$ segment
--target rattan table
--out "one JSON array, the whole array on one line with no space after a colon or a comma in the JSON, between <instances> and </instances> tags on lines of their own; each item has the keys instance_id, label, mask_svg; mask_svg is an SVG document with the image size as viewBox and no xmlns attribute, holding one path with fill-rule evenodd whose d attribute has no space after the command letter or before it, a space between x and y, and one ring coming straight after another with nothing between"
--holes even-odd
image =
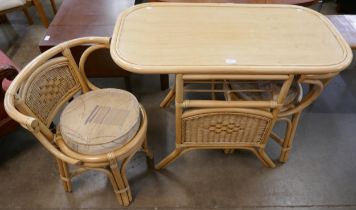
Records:
<instances>
[{"instance_id":1,"label":"rattan table","mask_svg":"<svg viewBox=\"0 0 356 210\"><path fill-rule=\"evenodd\" d=\"M304 7L287 5L215 4L171 3L150 3L136 6L123 12L117 21L111 43L111 56L116 63L128 71L144 74L176 74L175 96L176 110L176 149L156 166L163 168L183 153L193 149L209 148L224 149L247 149L253 152L268 166L274 166L263 150L268 138L274 138L282 147L280 159L284 163L287 159L300 114L304 108L319 96L325 85L335 76L349 65L352 59L351 49L329 20L319 13ZM283 83L277 97L268 101L220 101L215 98L211 100L193 100L185 99L184 92L189 92L185 85L190 81L211 81L254 80L279 80ZM292 109L281 111L289 88L293 82L310 85L310 90ZM290 127L283 141L272 133L271 128L277 120L286 120ZM195 120L218 113L223 113L196 124ZM244 120L252 116L255 123L259 123L258 128L256 124L245 125ZM226 120L228 116L236 116L236 119ZM259 135L250 132L252 126ZM257 119L268 119L264 124ZM213 121L214 125L204 125ZM235 138L231 137L230 133L235 133ZM194 132L200 129L201 135ZM268 109L269 113L260 113Z\"/></svg>"}]
</instances>

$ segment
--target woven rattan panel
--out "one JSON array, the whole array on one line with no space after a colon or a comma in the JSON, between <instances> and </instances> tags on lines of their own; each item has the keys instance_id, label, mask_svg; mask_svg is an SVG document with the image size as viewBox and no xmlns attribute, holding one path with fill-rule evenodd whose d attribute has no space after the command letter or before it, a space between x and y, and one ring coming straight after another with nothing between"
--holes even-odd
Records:
<instances>
[{"instance_id":1,"label":"woven rattan panel","mask_svg":"<svg viewBox=\"0 0 356 210\"><path fill-rule=\"evenodd\" d=\"M52 119L51 120L53 114L56 110L62 101L72 95L81 88L77 78L73 75L73 71L67 62L62 62L50 66L43 69L39 69L35 74L30 77L30 83L26 89L24 101L28 107L36 116L39 119L45 124L48 125Z\"/></svg>"},{"instance_id":2,"label":"woven rattan panel","mask_svg":"<svg viewBox=\"0 0 356 210\"><path fill-rule=\"evenodd\" d=\"M248 143L259 144L263 141L270 123L271 123L271 119L257 115L241 113L207 113L189 117L183 119L183 142L200 143Z\"/></svg>"}]
</instances>

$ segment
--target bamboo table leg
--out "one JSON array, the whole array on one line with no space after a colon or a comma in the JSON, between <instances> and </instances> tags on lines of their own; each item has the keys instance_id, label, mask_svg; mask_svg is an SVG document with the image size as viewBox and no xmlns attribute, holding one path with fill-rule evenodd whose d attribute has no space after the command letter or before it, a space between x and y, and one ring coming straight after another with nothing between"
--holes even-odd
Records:
<instances>
[{"instance_id":1,"label":"bamboo table leg","mask_svg":"<svg viewBox=\"0 0 356 210\"><path fill-rule=\"evenodd\" d=\"M290 149L291 149L294 138L297 128L299 120L301 115L301 111L292 116L292 126L290 135L286 137L285 141L282 146L282 149L279 160L281 162L287 162L287 161L289 157Z\"/></svg>"},{"instance_id":2,"label":"bamboo table leg","mask_svg":"<svg viewBox=\"0 0 356 210\"><path fill-rule=\"evenodd\" d=\"M176 149L172 152L157 164L155 167L157 170L165 168L166 166L173 162L179 157L183 154L183 149L179 148L174 148Z\"/></svg>"},{"instance_id":3,"label":"bamboo table leg","mask_svg":"<svg viewBox=\"0 0 356 210\"><path fill-rule=\"evenodd\" d=\"M166 108L174 101L175 95L176 94L175 91L175 84L170 90L166 96L162 101L160 104L161 109L162 108Z\"/></svg>"},{"instance_id":4,"label":"bamboo table leg","mask_svg":"<svg viewBox=\"0 0 356 210\"><path fill-rule=\"evenodd\" d=\"M33 2L40 17L42 23L47 29L49 24L48 20L47 16L46 16L42 5L40 1L41 0L33 0Z\"/></svg>"}]
</instances>

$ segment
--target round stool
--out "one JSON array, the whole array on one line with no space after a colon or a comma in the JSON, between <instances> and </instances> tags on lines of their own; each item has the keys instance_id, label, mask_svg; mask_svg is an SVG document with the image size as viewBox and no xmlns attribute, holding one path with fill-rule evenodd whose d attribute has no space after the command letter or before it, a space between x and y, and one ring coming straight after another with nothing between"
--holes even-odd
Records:
<instances>
[{"instance_id":1,"label":"round stool","mask_svg":"<svg viewBox=\"0 0 356 210\"><path fill-rule=\"evenodd\" d=\"M132 200L131 192L128 181L125 174L127 164L136 152L141 148L151 160L153 157L147 147L146 135L147 125L146 113L132 94L126 91L117 89L102 89L90 91L77 97L67 105L60 116L59 131L56 137L56 141L62 152L71 157L81 160L84 170L79 170L78 174L88 169L104 172L110 180L116 194L117 198L122 205L128 206ZM65 183L67 191L71 191L71 185L70 180L72 176L68 174L67 170L65 166L60 165L61 175ZM122 161L119 167L118 160Z\"/></svg>"}]
</instances>

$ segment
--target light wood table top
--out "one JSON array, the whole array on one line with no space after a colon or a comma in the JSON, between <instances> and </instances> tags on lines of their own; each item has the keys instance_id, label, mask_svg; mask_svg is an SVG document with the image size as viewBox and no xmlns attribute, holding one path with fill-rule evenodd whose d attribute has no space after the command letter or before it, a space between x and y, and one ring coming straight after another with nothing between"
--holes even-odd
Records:
<instances>
[{"instance_id":1,"label":"light wood table top","mask_svg":"<svg viewBox=\"0 0 356 210\"><path fill-rule=\"evenodd\" d=\"M111 54L115 62L126 70L138 73L155 74L180 73L208 74L212 73L257 74L322 74L341 71L348 66L352 59L352 53L350 47L326 17L312 10L303 7L287 5L229 4L160 3L150 3L136 6L129 9L122 13L117 22L115 27L111 45Z\"/></svg>"}]
</instances>

